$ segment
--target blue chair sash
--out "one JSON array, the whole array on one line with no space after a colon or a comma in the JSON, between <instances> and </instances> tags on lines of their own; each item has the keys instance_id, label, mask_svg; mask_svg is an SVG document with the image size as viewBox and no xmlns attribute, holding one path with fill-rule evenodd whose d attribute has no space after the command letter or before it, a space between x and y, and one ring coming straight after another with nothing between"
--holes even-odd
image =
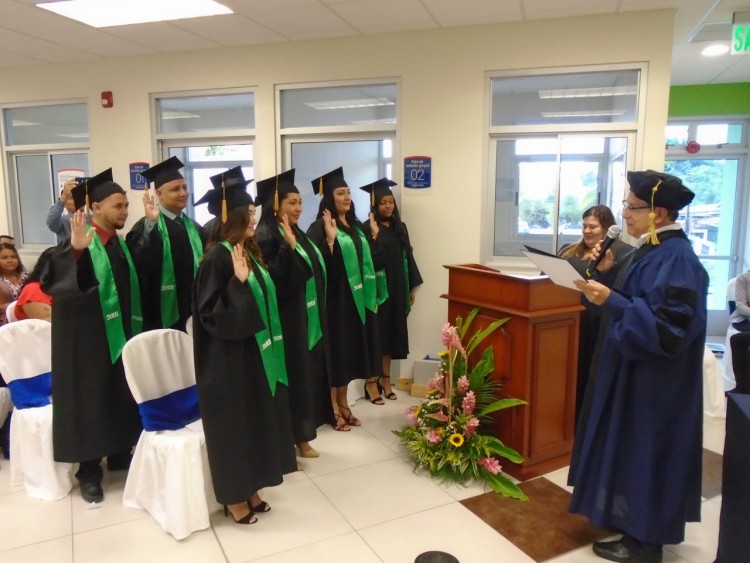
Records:
<instances>
[{"instance_id":1,"label":"blue chair sash","mask_svg":"<svg viewBox=\"0 0 750 563\"><path fill-rule=\"evenodd\" d=\"M146 431L176 430L184 427L200 418L199 406L196 387L194 385L187 388L176 391L162 397L143 402L138 405L143 427Z\"/></svg>"},{"instance_id":2,"label":"blue chair sash","mask_svg":"<svg viewBox=\"0 0 750 563\"><path fill-rule=\"evenodd\" d=\"M51 372L32 377L23 379L17 379L9 382L8 386L14 406L19 409L42 407L50 404L51 388Z\"/></svg>"}]
</instances>

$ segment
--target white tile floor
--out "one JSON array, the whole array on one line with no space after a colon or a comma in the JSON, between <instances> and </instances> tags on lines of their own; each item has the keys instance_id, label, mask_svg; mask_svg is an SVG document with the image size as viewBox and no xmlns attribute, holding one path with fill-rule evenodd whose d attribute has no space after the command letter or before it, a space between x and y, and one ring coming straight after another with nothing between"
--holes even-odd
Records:
<instances>
[{"instance_id":1,"label":"white tile floor","mask_svg":"<svg viewBox=\"0 0 750 563\"><path fill-rule=\"evenodd\" d=\"M401 392L397 401L374 407L361 399L353 409L364 424L348 433L335 432L329 427L321 428L314 445L321 453L321 458L300 460L305 470L286 477L284 485L263 491L262 497L274 507L270 513L261 515L259 524L239 527L219 513L212 516L212 527L179 542L163 532L147 513L123 507L121 501L125 475L105 473L105 501L99 509L86 510L76 487L70 497L54 503L30 499L20 488L9 487L9 461L0 460L0 560L4 563L52 562L71 563L221 562L308 563L361 563L376 562L411 563L422 551L439 550L454 554L462 563L503 562L532 562L530 558L457 502L485 491L479 485L467 488L440 484L413 472L412 465L390 431L405 424L404 411L411 400ZM720 498L703 502L703 523L689 524L686 542L665 551L665 561L704 563L714 560L717 546ZM721 453L723 448L724 419L705 418L705 447ZM556 563L601 562L587 546L552 560ZM564 487L567 468L548 475L549 479Z\"/></svg>"}]
</instances>

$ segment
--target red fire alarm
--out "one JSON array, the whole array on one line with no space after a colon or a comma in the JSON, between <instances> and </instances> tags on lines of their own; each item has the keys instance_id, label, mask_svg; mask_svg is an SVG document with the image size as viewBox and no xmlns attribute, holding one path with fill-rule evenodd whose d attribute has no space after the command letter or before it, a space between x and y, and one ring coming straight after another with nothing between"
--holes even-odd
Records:
<instances>
[{"instance_id":1,"label":"red fire alarm","mask_svg":"<svg viewBox=\"0 0 750 563\"><path fill-rule=\"evenodd\" d=\"M689 153L693 154L699 152L701 148L701 146L698 142L694 141L689 141L686 145L686 151Z\"/></svg>"},{"instance_id":2,"label":"red fire alarm","mask_svg":"<svg viewBox=\"0 0 750 563\"><path fill-rule=\"evenodd\" d=\"M111 91L102 91L101 94L101 104L103 108L113 108L113 95Z\"/></svg>"}]
</instances>

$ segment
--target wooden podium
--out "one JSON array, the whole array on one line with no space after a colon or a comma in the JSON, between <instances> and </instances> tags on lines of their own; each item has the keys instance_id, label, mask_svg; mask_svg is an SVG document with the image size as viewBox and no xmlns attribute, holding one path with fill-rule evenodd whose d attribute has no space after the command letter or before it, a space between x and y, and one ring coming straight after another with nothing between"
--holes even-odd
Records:
<instances>
[{"instance_id":1,"label":"wooden podium","mask_svg":"<svg viewBox=\"0 0 750 563\"><path fill-rule=\"evenodd\" d=\"M544 474L569 464L574 430L579 314L583 310L578 292L554 284L545 276L528 277L508 275L478 264L444 265L449 271L449 292L440 297L448 299L448 321L454 325L457 316L465 317L477 306L480 310L472 326L472 331L485 327L496 319L510 317L510 321L487 338L480 347L493 345L495 361L494 377L502 382L502 395L522 399L529 404L497 412L494 421L496 434L505 444L521 453L525 459L523 465L501 460L504 471L522 481Z\"/></svg>"}]
</instances>

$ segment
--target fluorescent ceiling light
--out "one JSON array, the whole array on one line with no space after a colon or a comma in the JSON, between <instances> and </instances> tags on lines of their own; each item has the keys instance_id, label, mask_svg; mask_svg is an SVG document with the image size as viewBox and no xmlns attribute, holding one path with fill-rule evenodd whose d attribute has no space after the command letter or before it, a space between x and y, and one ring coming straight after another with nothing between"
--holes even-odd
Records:
<instances>
[{"instance_id":1,"label":"fluorescent ceiling light","mask_svg":"<svg viewBox=\"0 0 750 563\"><path fill-rule=\"evenodd\" d=\"M396 118L384 118L382 119L362 120L358 120L352 121L353 124L360 125L388 124L396 124Z\"/></svg>"},{"instance_id":2,"label":"fluorescent ceiling light","mask_svg":"<svg viewBox=\"0 0 750 563\"><path fill-rule=\"evenodd\" d=\"M730 51L729 45L723 43L713 44L706 47L701 51L702 56L710 57L719 56L725 54Z\"/></svg>"},{"instance_id":3,"label":"fluorescent ceiling light","mask_svg":"<svg viewBox=\"0 0 750 563\"><path fill-rule=\"evenodd\" d=\"M212 0L66 0L57 2L38 3L36 6L75 20L96 28L154 22L175 20L233 13L230 9Z\"/></svg>"},{"instance_id":4,"label":"fluorescent ceiling light","mask_svg":"<svg viewBox=\"0 0 750 563\"><path fill-rule=\"evenodd\" d=\"M617 110L594 110L572 111L546 112L541 113L542 117L549 118L587 117L619 116L624 114L626 110L624 109Z\"/></svg>"},{"instance_id":5,"label":"fluorescent ceiling light","mask_svg":"<svg viewBox=\"0 0 750 563\"><path fill-rule=\"evenodd\" d=\"M161 118L164 120L179 119L183 119L198 118L201 116L194 114L178 110L166 110L162 112Z\"/></svg>"},{"instance_id":6,"label":"fluorescent ceiling light","mask_svg":"<svg viewBox=\"0 0 750 563\"><path fill-rule=\"evenodd\" d=\"M570 98L605 97L632 95L636 95L636 85L628 86L603 87L589 88L577 88L561 89L539 90L539 99L545 99Z\"/></svg>"},{"instance_id":7,"label":"fluorescent ceiling light","mask_svg":"<svg viewBox=\"0 0 750 563\"><path fill-rule=\"evenodd\" d=\"M370 107L383 106L391 106L395 105L395 102L387 98L367 98L363 99L356 99L315 102L306 102L305 105L317 110L322 110L345 109Z\"/></svg>"}]
</instances>

